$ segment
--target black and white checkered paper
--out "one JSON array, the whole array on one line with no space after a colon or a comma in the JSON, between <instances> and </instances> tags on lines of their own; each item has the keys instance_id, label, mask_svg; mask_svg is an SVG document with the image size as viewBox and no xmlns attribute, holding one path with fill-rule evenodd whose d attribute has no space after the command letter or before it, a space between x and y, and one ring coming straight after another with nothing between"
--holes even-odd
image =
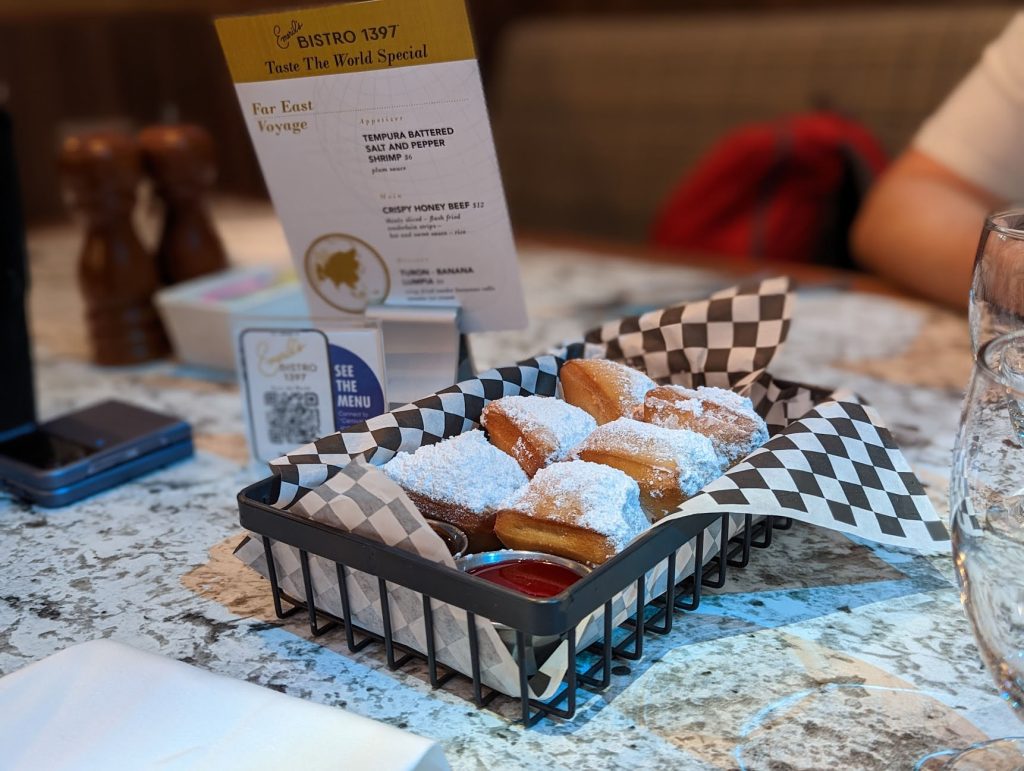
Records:
<instances>
[{"instance_id":1,"label":"black and white checkered paper","mask_svg":"<svg viewBox=\"0 0 1024 771\"><path fill-rule=\"evenodd\" d=\"M708 386L736 388L743 382L763 372L788 335L794 301L787 278L772 278L758 283L726 289L716 293L708 299L607 323L586 335L586 342L601 344L606 349L601 357L623 362L645 372L656 382L679 384L689 387Z\"/></svg>"},{"instance_id":2,"label":"black and white checkered paper","mask_svg":"<svg viewBox=\"0 0 1024 771\"><path fill-rule=\"evenodd\" d=\"M492 400L511 395L556 395L559 369L566 360L586 356L618 360L647 372L656 382L730 388L749 396L769 427L772 439L655 526L676 518L711 512L731 515L731 535L741 528L744 514L787 517L918 552L948 551L948 536L925 492L878 415L850 393L775 380L765 370L788 333L794 301L787 278L774 278L718 292L705 300L607 323L581 341L510 367L496 368L430 396L304 446L270 464L282 483L278 506L389 542L406 538L404 547L420 551L414 525L395 535L393 519L407 501L384 476L355 459L380 467L400 451L408 452L478 426L483 407ZM518 695L518 674L514 660L486 620L477 619L488 630L480 656L484 683L511 695ZM435 602L444 619L438 628L439 659L461 671L470 671L463 610ZM422 651L419 594L392 585L388 592L399 612L396 639ZM380 632L380 607L376 579L351 570L360 597L351 610L358 625ZM304 592L297 550L278 542L273 549L281 588L300 597ZM314 558L313 582L319 606L342 615L333 563ZM545 699L561 680L566 652L555 652L531 681L533 696ZM239 550L239 558L267 575L262 548L256 538ZM621 623L632 608L631 587L613 599L614 623ZM665 592L664 562L647 575L647 597ZM576 632L583 646L600 631L600 613L584 620ZM677 554L678 581L696 568L689 544ZM707 533L706 559L714 554L721 527L716 523Z\"/></svg>"},{"instance_id":3,"label":"black and white checkered paper","mask_svg":"<svg viewBox=\"0 0 1024 771\"><path fill-rule=\"evenodd\" d=\"M407 551L454 568L455 564L445 543L430 527L425 527L422 516L401 487L374 467L357 458L323 484L311 491L292 507L292 512L322 524L359 535L379 543Z\"/></svg>"},{"instance_id":4,"label":"black and white checkered paper","mask_svg":"<svg viewBox=\"0 0 1024 771\"><path fill-rule=\"evenodd\" d=\"M875 411L853 400L832 400L821 403L781 431L759 449L688 501L668 520L706 512L765 514L783 511L785 516L859 536L878 543L928 553L949 552L948 532L928 500L927 494Z\"/></svg>"}]
</instances>

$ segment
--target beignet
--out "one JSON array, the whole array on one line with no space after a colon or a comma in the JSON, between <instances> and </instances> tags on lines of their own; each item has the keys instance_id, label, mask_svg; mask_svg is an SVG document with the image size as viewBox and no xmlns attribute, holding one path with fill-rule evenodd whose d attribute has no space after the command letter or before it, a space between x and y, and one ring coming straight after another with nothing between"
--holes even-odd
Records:
<instances>
[{"instance_id":1,"label":"beignet","mask_svg":"<svg viewBox=\"0 0 1024 771\"><path fill-rule=\"evenodd\" d=\"M676 510L682 502L695 494L709 482L718 477L723 469L721 460L710 439L700 434L686 430L675 430L626 418L621 418L599 427L573 451L574 456L586 461L603 464L619 469L634 479L639 484L642 507L653 522Z\"/></svg>"},{"instance_id":2,"label":"beignet","mask_svg":"<svg viewBox=\"0 0 1024 771\"><path fill-rule=\"evenodd\" d=\"M638 485L625 474L611 467L575 460L542 468L529 484L508 500L496 516L495 531L502 542L509 548L538 551L591 564L601 564L621 551L649 525L640 506Z\"/></svg>"},{"instance_id":3,"label":"beignet","mask_svg":"<svg viewBox=\"0 0 1024 771\"><path fill-rule=\"evenodd\" d=\"M514 458L520 465L528 477L532 478L538 470L554 462L566 460L571 450L597 427L595 420L583 410L559 399L539 396L508 396L489 403L483 410L481 422L487 430L491 443Z\"/></svg>"},{"instance_id":4,"label":"beignet","mask_svg":"<svg viewBox=\"0 0 1024 771\"><path fill-rule=\"evenodd\" d=\"M688 429L709 437L726 465L731 466L768 440L768 431L764 420L755 412L750 399L725 389L704 386L689 390L681 386L669 385L654 388L645 396L644 421L672 429Z\"/></svg>"},{"instance_id":5,"label":"beignet","mask_svg":"<svg viewBox=\"0 0 1024 771\"><path fill-rule=\"evenodd\" d=\"M490 550L501 547L493 531L495 513L502 503L529 480L514 459L489 443L481 430L472 430L435 444L422 447L412 453L400 453L383 466L383 471L402 488L424 516L450 523L466 532L471 552Z\"/></svg>"},{"instance_id":6,"label":"beignet","mask_svg":"<svg viewBox=\"0 0 1024 771\"><path fill-rule=\"evenodd\" d=\"M645 394L657 385L646 374L620 363L602 359L575 359L564 363L559 375L564 400L581 408L593 416L598 424L606 423L621 417L641 417Z\"/></svg>"}]
</instances>

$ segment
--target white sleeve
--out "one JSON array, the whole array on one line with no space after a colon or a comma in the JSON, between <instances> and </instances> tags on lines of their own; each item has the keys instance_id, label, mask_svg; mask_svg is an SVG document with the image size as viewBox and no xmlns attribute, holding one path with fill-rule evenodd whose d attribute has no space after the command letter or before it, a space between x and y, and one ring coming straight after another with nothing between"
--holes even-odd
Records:
<instances>
[{"instance_id":1,"label":"white sleeve","mask_svg":"<svg viewBox=\"0 0 1024 771\"><path fill-rule=\"evenodd\" d=\"M998 38L987 46L979 62L931 117L927 119L912 142L913 146L946 166L967 180L999 197L1018 203L1024 202L1024 13L1018 13Z\"/></svg>"}]
</instances>

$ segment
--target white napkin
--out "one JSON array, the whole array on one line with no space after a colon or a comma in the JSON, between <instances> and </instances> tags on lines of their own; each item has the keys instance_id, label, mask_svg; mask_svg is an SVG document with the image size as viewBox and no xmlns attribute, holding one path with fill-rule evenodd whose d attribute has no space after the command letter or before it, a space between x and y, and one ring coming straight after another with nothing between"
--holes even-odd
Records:
<instances>
[{"instance_id":1,"label":"white napkin","mask_svg":"<svg viewBox=\"0 0 1024 771\"><path fill-rule=\"evenodd\" d=\"M69 648L0 679L0 764L6 769L110 769L114 768L211 769L241 768L252 769L387 769L397 771L446 771L450 768L440 747L434 742L343 710L297 699L262 687L218 675L112 641L98 640Z\"/></svg>"}]
</instances>

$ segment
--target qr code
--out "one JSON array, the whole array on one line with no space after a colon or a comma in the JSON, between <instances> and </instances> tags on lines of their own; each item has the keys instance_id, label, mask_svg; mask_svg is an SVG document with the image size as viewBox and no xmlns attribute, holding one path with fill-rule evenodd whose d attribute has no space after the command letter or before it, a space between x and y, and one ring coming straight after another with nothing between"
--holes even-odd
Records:
<instances>
[{"instance_id":1,"label":"qr code","mask_svg":"<svg viewBox=\"0 0 1024 771\"><path fill-rule=\"evenodd\" d=\"M263 394L266 410L269 441L274 444L300 445L313 441L321 435L320 415L318 394L314 392L291 391L287 392L268 391Z\"/></svg>"}]
</instances>

